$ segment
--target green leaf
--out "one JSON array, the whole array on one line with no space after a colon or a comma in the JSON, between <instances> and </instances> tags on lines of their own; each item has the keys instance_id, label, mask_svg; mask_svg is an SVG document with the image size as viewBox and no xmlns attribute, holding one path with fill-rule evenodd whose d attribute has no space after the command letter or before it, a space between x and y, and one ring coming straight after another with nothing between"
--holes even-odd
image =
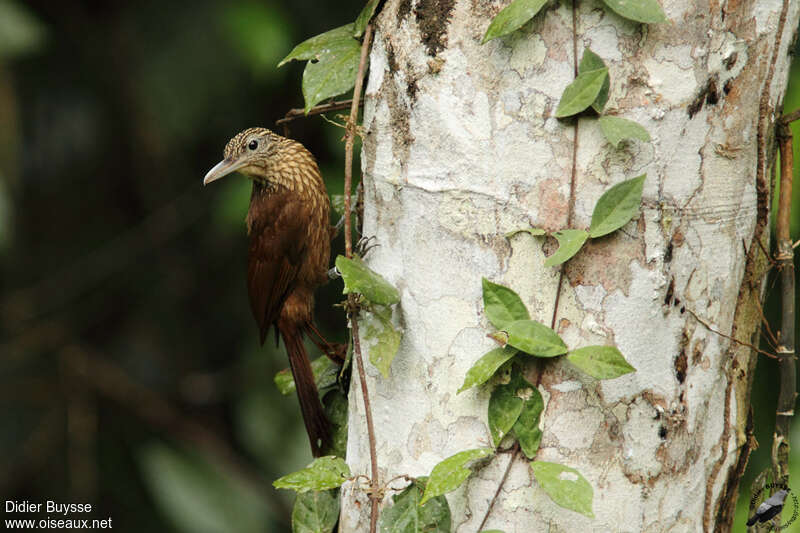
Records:
<instances>
[{"instance_id":1,"label":"green leaf","mask_svg":"<svg viewBox=\"0 0 800 533\"><path fill-rule=\"evenodd\" d=\"M382 511L378 527L379 533L451 533L451 514L448 502L444 496L438 496L432 499L424 506L420 506L420 500L427 484L428 477L419 477L402 492L393 497L393 506Z\"/></svg>"},{"instance_id":2,"label":"green leaf","mask_svg":"<svg viewBox=\"0 0 800 533\"><path fill-rule=\"evenodd\" d=\"M589 235L585 230L575 229L566 229L554 233L553 236L559 241L559 249L545 260L544 266L549 267L559 265L573 257L582 247Z\"/></svg>"},{"instance_id":3,"label":"green leaf","mask_svg":"<svg viewBox=\"0 0 800 533\"><path fill-rule=\"evenodd\" d=\"M312 360L311 365L315 382L319 390L335 385L340 367L325 355ZM274 382L279 391L283 395L291 395L296 389L294 380L289 368L285 368L274 375Z\"/></svg>"},{"instance_id":4,"label":"green leaf","mask_svg":"<svg viewBox=\"0 0 800 533\"><path fill-rule=\"evenodd\" d=\"M576 470L559 464L534 460L531 465L536 481L554 502L560 506L581 513L590 518L594 517L592 510L593 489L587 480Z\"/></svg>"},{"instance_id":5,"label":"green leaf","mask_svg":"<svg viewBox=\"0 0 800 533\"><path fill-rule=\"evenodd\" d=\"M24 2L12 1L0 1L0 59L4 60L30 53L42 48L47 39L47 29L31 8Z\"/></svg>"},{"instance_id":6,"label":"green leaf","mask_svg":"<svg viewBox=\"0 0 800 533\"><path fill-rule=\"evenodd\" d=\"M346 451L348 432L348 401L346 396L338 389L333 389L327 393L323 399L323 403L326 417L330 422L332 427L331 436L331 448L323 451L325 454L343 457L346 455Z\"/></svg>"},{"instance_id":7,"label":"green leaf","mask_svg":"<svg viewBox=\"0 0 800 533\"><path fill-rule=\"evenodd\" d=\"M339 95L348 91L353 88L358 69L360 56L360 44L354 39L349 37L331 45L323 50L318 56L318 61L308 61L303 74L302 89L305 101L305 112L308 113L316 104L325 99Z\"/></svg>"},{"instance_id":8,"label":"green leaf","mask_svg":"<svg viewBox=\"0 0 800 533\"><path fill-rule=\"evenodd\" d=\"M585 48L578 70L579 74L594 70L607 68L602 58L588 48ZM607 102L610 88L610 77L607 76L597 96L591 105L597 113L602 113L604 107Z\"/></svg>"},{"instance_id":9,"label":"green leaf","mask_svg":"<svg viewBox=\"0 0 800 533\"><path fill-rule=\"evenodd\" d=\"M349 259L339 254L336 259L335 264L342 276L345 285L343 293L360 293L370 302L382 305L390 305L400 301L399 292L381 276L367 267L360 258Z\"/></svg>"},{"instance_id":10,"label":"green leaf","mask_svg":"<svg viewBox=\"0 0 800 533\"><path fill-rule=\"evenodd\" d=\"M567 352L567 348L565 344L558 334L550 328L542 324L532 320L520 320L512 323L505 329L508 344L528 354L540 357L552 357L561 355Z\"/></svg>"},{"instance_id":11,"label":"green leaf","mask_svg":"<svg viewBox=\"0 0 800 533\"><path fill-rule=\"evenodd\" d=\"M490 432L494 446L497 447L510 430L517 420L522 410L523 404L523 399L516 393L520 386L518 377L518 371L512 374L512 380L507 384L497 386L492 392L488 406L488 421Z\"/></svg>"},{"instance_id":12,"label":"green leaf","mask_svg":"<svg viewBox=\"0 0 800 533\"><path fill-rule=\"evenodd\" d=\"M228 470L219 468L214 461L194 453L183 453L162 444L154 443L143 448L138 457L143 479L157 505L178 531L188 533L226 533L233 529L245 533L261 532L270 515L263 498L254 488Z\"/></svg>"},{"instance_id":13,"label":"green leaf","mask_svg":"<svg viewBox=\"0 0 800 533\"><path fill-rule=\"evenodd\" d=\"M354 24L350 23L336 28L308 39L297 45L278 65L279 67L292 60L317 60L326 49L337 46L342 42L351 41L355 42L352 37L354 30Z\"/></svg>"},{"instance_id":14,"label":"green leaf","mask_svg":"<svg viewBox=\"0 0 800 533\"><path fill-rule=\"evenodd\" d=\"M492 39L508 34L516 30L522 26L535 16L547 2L547 0L515 0L495 16L489 26L482 40L481 45Z\"/></svg>"},{"instance_id":15,"label":"green leaf","mask_svg":"<svg viewBox=\"0 0 800 533\"><path fill-rule=\"evenodd\" d=\"M365 327L363 340L368 344L370 361L380 372L384 378L389 378L389 369L399 347L402 336L401 332L394 328L392 321L392 313L391 308L376 305L362 315Z\"/></svg>"},{"instance_id":16,"label":"green leaf","mask_svg":"<svg viewBox=\"0 0 800 533\"><path fill-rule=\"evenodd\" d=\"M637 123L633 121L618 117L604 116L599 118L599 124L604 135L609 142L617 149L623 140L637 139L645 142L650 141L650 137L646 129Z\"/></svg>"},{"instance_id":17,"label":"green leaf","mask_svg":"<svg viewBox=\"0 0 800 533\"><path fill-rule=\"evenodd\" d=\"M367 25L372 17L379 2L379 0L370 0L364 7L359 14L354 24L353 37L358 38L364 33Z\"/></svg>"},{"instance_id":18,"label":"green leaf","mask_svg":"<svg viewBox=\"0 0 800 533\"><path fill-rule=\"evenodd\" d=\"M530 317L526 307L518 295L512 290L504 286L490 282L486 278L482 278L482 285L484 309L488 319L497 329L502 329L508 324L514 321L519 320L529 319Z\"/></svg>"},{"instance_id":19,"label":"green leaf","mask_svg":"<svg viewBox=\"0 0 800 533\"><path fill-rule=\"evenodd\" d=\"M502 365L513 357L518 351L510 346L494 348L485 354L468 370L463 384L457 393L459 393L470 388L484 383L489 380Z\"/></svg>"},{"instance_id":20,"label":"green leaf","mask_svg":"<svg viewBox=\"0 0 800 533\"><path fill-rule=\"evenodd\" d=\"M665 22L667 19L660 5L656 0L604 0L604 3L611 9L623 17L635 21L645 23L656 23Z\"/></svg>"},{"instance_id":21,"label":"green leaf","mask_svg":"<svg viewBox=\"0 0 800 533\"><path fill-rule=\"evenodd\" d=\"M518 229L508 232L503 236L507 239L519 233L525 232L533 236L542 236L546 234L546 230L539 228L526 228L522 229Z\"/></svg>"},{"instance_id":22,"label":"green leaf","mask_svg":"<svg viewBox=\"0 0 800 533\"><path fill-rule=\"evenodd\" d=\"M566 357L569 361L585 373L597 379L612 379L636 371L636 369L627 362L624 357L616 347L610 346L589 346L571 351Z\"/></svg>"},{"instance_id":23,"label":"green leaf","mask_svg":"<svg viewBox=\"0 0 800 533\"><path fill-rule=\"evenodd\" d=\"M466 464L493 454L494 450L491 448L479 448L460 452L438 463L433 469L420 504L423 505L432 498L439 496L456 489L469 477L472 471L465 467Z\"/></svg>"},{"instance_id":24,"label":"green leaf","mask_svg":"<svg viewBox=\"0 0 800 533\"><path fill-rule=\"evenodd\" d=\"M581 73L576 78L572 83L565 88L556 111L555 116L559 118L571 116L581 112L591 105L597 98L608 76L608 69L602 68Z\"/></svg>"},{"instance_id":25,"label":"green leaf","mask_svg":"<svg viewBox=\"0 0 800 533\"><path fill-rule=\"evenodd\" d=\"M292 533L329 533L333 531L338 520L339 510L339 490L328 490L326 491L310 491L297 494L291 515Z\"/></svg>"},{"instance_id":26,"label":"green leaf","mask_svg":"<svg viewBox=\"0 0 800 533\"><path fill-rule=\"evenodd\" d=\"M295 490L300 493L312 490L321 491L339 487L351 474L348 466L343 459L333 456L325 456L316 459L305 468L284 476L273 482L274 488Z\"/></svg>"},{"instance_id":27,"label":"green leaf","mask_svg":"<svg viewBox=\"0 0 800 533\"><path fill-rule=\"evenodd\" d=\"M336 194L330 196L331 207L336 214L340 216L344 216L344 200L345 196ZM355 207L357 200L357 195L353 194L351 197L351 216L355 213L354 207Z\"/></svg>"},{"instance_id":28,"label":"green leaf","mask_svg":"<svg viewBox=\"0 0 800 533\"><path fill-rule=\"evenodd\" d=\"M519 417L512 428L512 431L516 437L524 454L531 460L536 456L542 437L542 432L539 426L540 417L544 407L544 400L536 387L529 383L523 394L524 402Z\"/></svg>"},{"instance_id":29,"label":"green leaf","mask_svg":"<svg viewBox=\"0 0 800 533\"><path fill-rule=\"evenodd\" d=\"M625 225L635 215L639 208L643 189L643 185L646 175L644 174L638 177L627 180L613 186L600 197L593 211L589 232L590 237L595 238L605 235L614 231Z\"/></svg>"}]
</instances>

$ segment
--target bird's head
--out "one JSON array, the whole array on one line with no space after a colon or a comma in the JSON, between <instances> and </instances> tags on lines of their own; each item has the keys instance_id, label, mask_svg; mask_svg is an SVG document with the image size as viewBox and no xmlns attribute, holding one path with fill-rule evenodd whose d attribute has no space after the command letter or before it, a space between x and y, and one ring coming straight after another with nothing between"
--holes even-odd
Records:
<instances>
[{"instance_id":1,"label":"bird's head","mask_svg":"<svg viewBox=\"0 0 800 533\"><path fill-rule=\"evenodd\" d=\"M232 138L225 147L223 160L213 167L206 175L203 181L204 185L224 177L233 172L237 171L251 178L266 177L272 158L279 150L284 139L267 129L258 127L244 130Z\"/></svg>"}]
</instances>

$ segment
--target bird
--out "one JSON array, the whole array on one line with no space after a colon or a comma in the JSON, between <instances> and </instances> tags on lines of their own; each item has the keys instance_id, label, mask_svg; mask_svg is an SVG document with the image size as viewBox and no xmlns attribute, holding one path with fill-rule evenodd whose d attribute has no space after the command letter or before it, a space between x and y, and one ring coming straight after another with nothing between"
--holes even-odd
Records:
<instances>
[{"instance_id":1,"label":"bird","mask_svg":"<svg viewBox=\"0 0 800 533\"><path fill-rule=\"evenodd\" d=\"M330 242L336 231L330 224L330 200L315 158L301 143L257 126L240 132L229 141L224 150L224 158L207 173L202 183L206 185L237 171L252 180L252 192L246 222L249 243L247 267L247 283L250 306L259 330L262 346L270 328L274 327L284 342L313 456L318 457L331 447L331 429L321 403L303 338L305 333L328 356L337 361L343 360L345 347L325 340L313 324L314 290L328 281L328 267L330 259Z\"/></svg>"},{"instance_id":2,"label":"bird","mask_svg":"<svg viewBox=\"0 0 800 533\"><path fill-rule=\"evenodd\" d=\"M788 493L788 489L781 489L759 505L754 515L750 517L746 523L748 527L753 525L757 522L763 523L768 521L781 512L784 505L784 502Z\"/></svg>"}]
</instances>

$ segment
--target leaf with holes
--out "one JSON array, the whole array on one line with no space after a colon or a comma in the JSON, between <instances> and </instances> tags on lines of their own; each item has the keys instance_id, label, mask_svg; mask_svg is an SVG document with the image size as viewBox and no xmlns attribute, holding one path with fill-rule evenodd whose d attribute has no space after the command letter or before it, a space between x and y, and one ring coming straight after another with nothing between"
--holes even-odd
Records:
<instances>
[{"instance_id":1,"label":"leaf with holes","mask_svg":"<svg viewBox=\"0 0 800 533\"><path fill-rule=\"evenodd\" d=\"M567 352L567 346L554 330L542 324L532 320L520 320L512 323L505 329L508 344L528 354L540 357L552 357L561 355Z\"/></svg>"},{"instance_id":2,"label":"leaf with holes","mask_svg":"<svg viewBox=\"0 0 800 533\"><path fill-rule=\"evenodd\" d=\"M491 378L503 364L510 360L518 352L514 347L507 346L493 349L482 356L468 371L463 384L457 392L458 394L472 387L483 384Z\"/></svg>"},{"instance_id":3,"label":"leaf with holes","mask_svg":"<svg viewBox=\"0 0 800 533\"><path fill-rule=\"evenodd\" d=\"M578 74L595 70L607 68L601 57L586 47L584 51L578 70ZM610 88L610 76L607 76L597 96L590 106L598 113L602 113L604 107L607 102Z\"/></svg>"},{"instance_id":4,"label":"leaf with holes","mask_svg":"<svg viewBox=\"0 0 800 533\"><path fill-rule=\"evenodd\" d=\"M399 347L402 336L402 332L395 328L392 322L392 312L391 308L375 305L362 315L364 323L364 332L363 341L368 349L370 362L380 371L384 378L389 378L389 369Z\"/></svg>"},{"instance_id":5,"label":"leaf with holes","mask_svg":"<svg viewBox=\"0 0 800 533\"><path fill-rule=\"evenodd\" d=\"M326 491L310 491L297 494L291 515L292 533L329 533L333 531L338 520L339 510L339 497L338 490L330 490Z\"/></svg>"},{"instance_id":6,"label":"leaf with holes","mask_svg":"<svg viewBox=\"0 0 800 533\"><path fill-rule=\"evenodd\" d=\"M343 459L333 456L325 456L316 459L305 468L282 477L272 483L275 488L295 490L300 493L312 490L321 491L339 487L351 474L348 466Z\"/></svg>"},{"instance_id":7,"label":"leaf with holes","mask_svg":"<svg viewBox=\"0 0 800 533\"><path fill-rule=\"evenodd\" d=\"M635 21L643 23L656 23L665 22L667 19L659 3L655 0L603 0L608 7L623 17Z\"/></svg>"},{"instance_id":8,"label":"leaf with holes","mask_svg":"<svg viewBox=\"0 0 800 533\"><path fill-rule=\"evenodd\" d=\"M540 393L536 387L526 381L527 387L523 387L518 393L524 401L520 414L512 429L513 434L515 435L522 451L529 459L533 459L538 451L542 436L542 432L539 426L540 418L544 408L544 402Z\"/></svg>"},{"instance_id":9,"label":"leaf with holes","mask_svg":"<svg viewBox=\"0 0 800 533\"><path fill-rule=\"evenodd\" d=\"M439 496L432 498L424 506L420 506L420 500L428 482L428 478L423 476L415 479L408 487L399 494L393 496L393 505L382 511L378 527L380 533L451 533L451 514L448 502L444 496Z\"/></svg>"},{"instance_id":10,"label":"leaf with holes","mask_svg":"<svg viewBox=\"0 0 800 533\"><path fill-rule=\"evenodd\" d=\"M356 39L362 36L365 30L367 25L372 17L379 2L379 0L370 0L364 7L354 23L353 35Z\"/></svg>"},{"instance_id":11,"label":"leaf with holes","mask_svg":"<svg viewBox=\"0 0 800 533\"><path fill-rule=\"evenodd\" d=\"M558 250L546 259L543 266L548 267L560 265L575 255L582 247L589 235L585 230L573 229L566 229L554 233L553 235L557 240L559 244Z\"/></svg>"},{"instance_id":12,"label":"leaf with holes","mask_svg":"<svg viewBox=\"0 0 800 533\"><path fill-rule=\"evenodd\" d=\"M613 186L600 197L593 211L589 232L589 237L596 238L611 233L628 223L637 212L641 203L643 185L646 175L644 174L638 177L627 180Z\"/></svg>"},{"instance_id":13,"label":"leaf with holes","mask_svg":"<svg viewBox=\"0 0 800 533\"><path fill-rule=\"evenodd\" d=\"M508 34L518 29L536 15L547 2L547 0L515 0L502 10L494 17L487 30L482 40L481 45L492 39Z\"/></svg>"},{"instance_id":14,"label":"leaf with holes","mask_svg":"<svg viewBox=\"0 0 800 533\"><path fill-rule=\"evenodd\" d=\"M636 369L627 362L622 354L616 347L610 346L589 346L571 351L567 356L568 360L583 372L597 379L612 379L636 371Z\"/></svg>"},{"instance_id":15,"label":"leaf with holes","mask_svg":"<svg viewBox=\"0 0 800 533\"><path fill-rule=\"evenodd\" d=\"M633 121L618 117L604 116L599 118L599 124L604 135L608 141L617 149L623 141L636 139L645 142L650 141L650 136L646 129L637 123Z\"/></svg>"},{"instance_id":16,"label":"leaf with holes","mask_svg":"<svg viewBox=\"0 0 800 533\"><path fill-rule=\"evenodd\" d=\"M351 90L354 86L359 64L361 46L355 39L350 37L334 42L319 53L317 61L309 60L306 65L302 80L302 90L305 102L305 113L309 112L315 105L325 99L336 96Z\"/></svg>"},{"instance_id":17,"label":"leaf with holes","mask_svg":"<svg viewBox=\"0 0 800 533\"><path fill-rule=\"evenodd\" d=\"M546 235L546 230L539 228L526 228L522 229L518 229L508 232L503 236L507 239L519 233L527 233L533 236L541 236Z\"/></svg>"},{"instance_id":18,"label":"leaf with holes","mask_svg":"<svg viewBox=\"0 0 800 533\"><path fill-rule=\"evenodd\" d=\"M561 118L568 117L580 113L590 106L597 98L608 76L608 71L605 67L580 73L571 84L567 86L563 92L556 111L555 116Z\"/></svg>"},{"instance_id":19,"label":"leaf with holes","mask_svg":"<svg viewBox=\"0 0 800 533\"><path fill-rule=\"evenodd\" d=\"M483 277L482 284L484 310L490 322L498 329L503 329L508 324L516 320L530 319L528 311L521 299L513 290L502 285L492 283Z\"/></svg>"},{"instance_id":20,"label":"leaf with holes","mask_svg":"<svg viewBox=\"0 0 800 533\"><path fill-rule=\"evenodd\" d=\"M470 476L471 470L466 467L467 464L486 457L494 453L493 448L479 448L460 452L440 462L433 468L423 495L420 505L424 505L430 499L440 496L457 488Z\"/></svg>"},{"instance_id":21,"label":"leaf with holes","mask_svg":"<svg viewBox=\"0 0 800 533\"><path fill-rule=\"evenodd\" d=\"M279 67L292 60L317 60L326 49L337 46L343 41L353 41L354 25L351 23L333 29L308 39L297 45L293 49L277 66Z\"/></svg>"},{"instance_id":22,"label":"leaf with holes","mask_svg":"<svg viewBox=\"0 0 800 533\"><path fill-rule=\"evenodd\" d=\"M534 460L531 465L536 481L554 502L560 506L580 513L590 518L594 517L592 510L593 489L587 480L576 470L559 464Z\"/></svg>"},{"instance_id":23,"label":"leaf with holes","mask_svg":"<svg viewBox=\"0 0 800 533\"><path fill-rule=\"evenodd\" d=\"M335 264L342 276L344 283L343 294L354 293L360 293L370 302L381 305L389 305L399 302L400 298L398 291L381 276L370 269L358 258L349 259L339 254L336 259Z\"/></svg>"}]
</instances>

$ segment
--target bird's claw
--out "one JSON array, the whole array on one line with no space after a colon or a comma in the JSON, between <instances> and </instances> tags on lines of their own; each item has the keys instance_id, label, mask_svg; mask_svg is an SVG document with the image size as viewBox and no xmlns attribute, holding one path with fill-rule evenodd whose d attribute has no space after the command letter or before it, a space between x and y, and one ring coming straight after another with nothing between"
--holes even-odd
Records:
<instances>
[{"instance_id":1,"label":"bird's claw","mask_svg":"<svg viewBox=\"0 0 800 533\"><path fill-rule=\"evenodd\" d=\"M375 236L365 237L360 238L357 242L355 247L357 252L360 257L364 258L370 250L376 247L380 246L380 244L376 242L371 242L377 240Z\"/></svg>"}]
</instances>

